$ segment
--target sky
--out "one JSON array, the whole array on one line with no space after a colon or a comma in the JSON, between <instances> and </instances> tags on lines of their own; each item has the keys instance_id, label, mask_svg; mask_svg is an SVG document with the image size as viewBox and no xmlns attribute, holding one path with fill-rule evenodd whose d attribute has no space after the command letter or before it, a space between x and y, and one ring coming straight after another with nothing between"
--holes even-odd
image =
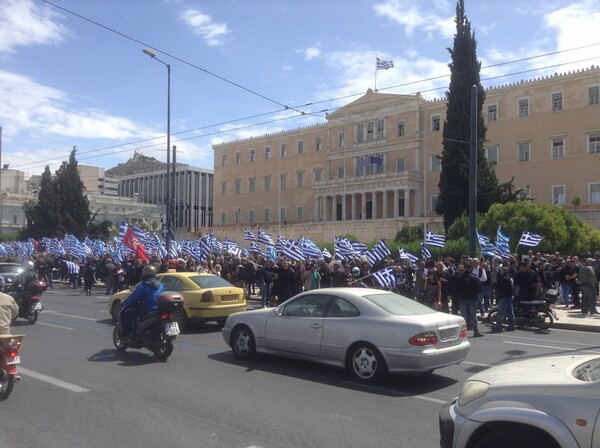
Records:
<instances>
[{"instance_id":1,"label":"sky","mask_svg":"<svg viewBox=\"0 0 600 448\"><path fill-rule=\"evenodd\" d=\"M326 122L325 115L362 96L369 88L385 93L412 94L419 92L427 99L443 98L449 82L449 52L455 31L456 0L0 0L0 126L2 130L0 163L30 175L41 174L47 165L53 173L76 147L78 164L110 168L129 160L135 152L166 161L169 91L171 144L177 146L177 161L196 167L214 169L212 145ZM477 55L482 64L481 78L484 88L600 65L600 0L465 0L465 11L477 41ZM376 57L395 64L389 69L376 71ZM147 47L155 52L155 60L142 51Z\"/></svg>"}]
</instances>

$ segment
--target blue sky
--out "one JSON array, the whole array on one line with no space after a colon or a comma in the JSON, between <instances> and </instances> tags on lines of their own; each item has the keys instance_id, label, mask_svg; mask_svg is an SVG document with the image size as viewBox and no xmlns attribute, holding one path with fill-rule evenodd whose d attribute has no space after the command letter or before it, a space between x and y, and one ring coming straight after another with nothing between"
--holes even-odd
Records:
<instances>
[{"instance_id":1,"label":"blue sky","mask_svg":"<svg viewBox=\"0 0 600 448\"><path fill-rule=\"evenodd\" d=\"M158 58L171 66L171 143L177 145L177 161L199 167L213 169L212 144L324 122L324 115L354 100L376 85L380 92L410 94L420 91L427 98L442 98L449 82L448 47L452 47L456 1L450 0L89 0L0 0L0 125L2 129L1 163L30 174L40 174L48 164L53 172L76 145L78 163L109 168L128 160L135 151L166 161L167 68L143 53L144 47L154 49ZM600 20L600 0L465 0L465 10L477 40L483 86L489 87L600 64L600 38L597 31ZM394 69L375 71L375 57L394 61Z\"/></svg>"}]
</instances>

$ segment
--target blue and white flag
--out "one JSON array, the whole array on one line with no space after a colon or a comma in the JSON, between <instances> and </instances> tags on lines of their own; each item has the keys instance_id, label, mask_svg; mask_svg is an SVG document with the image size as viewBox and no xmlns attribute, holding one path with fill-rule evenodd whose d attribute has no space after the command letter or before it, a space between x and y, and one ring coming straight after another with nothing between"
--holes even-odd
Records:
<instances>
[{"instance_id":1,"label":"blue and white flag","mask_svg":"<svg viewBox=\"0 0 600 448\"><path fill-rule=\"evenodd\" d=\"M445 247L445 235L435 234L429 231L426 234L425 243L426 245L438 247L443 248Z\"/></svg>"},{"instance_id":2,"label":"blue and white flag","mask_svg":"<svg viewBox=\"0 0 600 448\"><path fill-rule=\"evenodd\" d=\"M335 258L342 260L347 260L354 257L356 253L352 244L347 238L343 237L334 237L334 248Z\"/></svg>"},{"instance_id":3,"label":"blue and white flag","mask_svg":"<svg viewBox=\"0 0 600 448\"><path fill-rule=\"evenodd\" d=\"M506 258L510 256L510 252L509 243L510 238L502 232L501 226L499 226L497 231L496 244L496 248L498 252L501 257Z\"/></svg>"},{"instance_id":4,"label":"blue and white flag","mask_svg":"<svg viewBox=\"0 0 600 448\"><path fill-rule=\"evenodd\" d=\"M414 267L419 259L416 255L410 253L401 248L399 248L399 255L401 259L408 259L411 263Z\"/></svg>"},{"instance_id":5,"label":"blue and white flag","mask_svg":"<svg viewBox=\"0 0 600 448\"><path fill-rule=\"evenodd\" d=\"M318 258L322 257L322 253L316 244L306 237L302 237L299 241L299 244L303 251L303 254L305 258L313 257Z\"/></svg>"},{"instance_id":6,"label":"blue and white flag","mask_svg":"<svg viewBox=\"0 0 600 448\"><path fill-rule=\"evenodd\" d=\"M381 60L381 59L377 57L376 68L376 70L387 70L394 67L394 63L393 60Z\"/></svg>"},{"instance_id":7,"label":"blue and white flag","mask_svg":"<svg viewBox=\"0 0 600 448\"><path fill-rule=\"evenodd\" d=\"M392 267L388 267L374 273L372 276L382 288L389 286L394 288L397 286L396 277L394 271Z\"/></svg>"},{"instance_id":8,"label":"blue and white flag","mask_svg":"<svg viewBox=\"0 0 600 448\"><path fill-rule=\"evenodd\" d=\"M331 259L332 258L331 254L326 247L322 250L322 254L323 258L327 258Z\"/></svg>"},{"instance_id":9,"label":"blue and white flag","mask_svg":"<svg viewBox=\"0 0 600 448\"><path fill-rule=\"evenodd\" d=\"M482 255L486 258L486 256L491 257L495 256L497 251L496 247L490 240L486 235L480 234L477 230L477 235Z\"/></svg>"},{"instance_id":10,"label":"blue and white flag","mask_svg":"<svg viewBox=\"0 0 600 448\"><path fill-rule=\"evenodd\" d=\"M250 241L256 241L256 238L253 233L251 229L246 228L244 231L244 239Z\"/></svg>"},{"instance_id":11,"label":"blue and white flag","mask_svg":"<svg viewBox=\"0 0 600 448\"><path fill-rule=\"evenodd\" d=\"M357 159L357 167L368 167L370 164L369 156L365 156L358 156Z\"/></svg>"},{"instance_id":12,"label":"blue and white flag","mask_svg":"<svg viewBox=\"0 0 600 448\"><path fill-rule=\"evenodd\" d=\"M250 246L250 252L255 254L259 256L263 256L265 255L261 249L260 250L259 244L255 241L251 241Z\"/></svg>"},{"instance_id":13,"label":"blue and white flag","mask_svg":"<svg viewBox=\"0 0 600 448\"><path fill-rule=\"evenodd\" d=\"M382 238L367 254L367 259L371 267L375 266L376 264L387 256L391 254L390 251Z\"/></svg>"},{"instance_id":14,"label":"blue and white flag","mask_svg":"<svg viewBox=\"0 0 600 448\"><path fill-rule=\"evenodd\" d=\"M258 242L261 243L274 246L275 244L273 239L272 236L263 231L259 226L258 231Z\"/></svg>"},{"instance_id":15,"label":"blue and white flag","mask_svg":"<svg viewBox=\"0 0 600 448\"><path fill-rule=\"evenodd\" d=\"M292 260L297 261L303 261L304 259L302 248L295 244L294 240L289 240L281 239L281 253Z\"/></svg>"},{"instance_id":16,"label":"blue and white flag","mask_svg":"<svg viewBox=\"0 0 600 448\"><path fill-rule=\"evenodd\" d=\"M423 258L432 258L432 254L431 253L425 244L422 241L421 246L421 253Z\"/></svg>"},{"instance_id":17,"label":"blue and white flag","mask_svg":"<svg viewBox=\"0 0 600 448\"><path fill-rule=\"evenodd\" d=\"M525 231L522 235L519 241L519 245L533 247L537 246L543 239L543 237L539 235L535 234L531 232Z\"/></svg>"},{"instance_id":18,"label":"blue and white flag","mask_svg":"<svg viewBox=\"0 0 600 448\"><path fill-rule=\"evenodd\" d=\"M277 255L275 251L275 249L273 245L267 245L265 251L265 255L269 258L273 260L277 260Z\"/></svg>"}]
</instances>

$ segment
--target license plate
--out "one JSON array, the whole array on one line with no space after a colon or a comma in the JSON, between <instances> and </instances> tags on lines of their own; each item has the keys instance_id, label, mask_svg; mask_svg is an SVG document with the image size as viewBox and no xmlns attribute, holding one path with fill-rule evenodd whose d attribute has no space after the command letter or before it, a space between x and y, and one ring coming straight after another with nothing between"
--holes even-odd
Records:
<instances>
[{"instance_id":1,"label":"license plate","mask_svg":"<svg viewBox=\"0 0 600 448\"><path fill-rule=\"evenodd\" d=\"M14 356L16 357L7 357L6 359L6 363L7 365L14 364L19 364L20 362L20 357L18 356Z\"/></svg>"},{"instance_id":2,"label":"license plate","mask_svg":"<svg viewBox=\"0 0 600 448\"><path fill-rule=\"evenodd\" d=\"M223 295L225 296L221 296L221 301L236 301L238 300L238 296L236 295Z\"/></svg>"},{"instance_id":3,"label":"license plate","mask_svg":"<svg viewBox=\"0 0 600 448\"><path fill-rule=\"evenodd\" d=\"M34 311L38 310L42 310L43 308L41 303L37 302L34 304L33 304L32 308Z\"/></svg>"},{"instance_id":4,"label":"license plate","mask_svg":"<svg viewBox=\"0 0 600 448\"><path fill-rule=\"evenodd\" d=\"M456 328L452 328L450 329L444 329L440 330L441 340L446 340L456 338L457 334L457 330Z\"/></svg>"},{"instance_id":5,"label":"license plate","mask_svg":"<svg viewBox=\"0 0 600 448\"><path fill-rule=\"evenodd\" d=\"M171 323L165 323L163 328L167 336L175 336L181 333L177 322L173 322Z\"/></svg>"}]
</instances>

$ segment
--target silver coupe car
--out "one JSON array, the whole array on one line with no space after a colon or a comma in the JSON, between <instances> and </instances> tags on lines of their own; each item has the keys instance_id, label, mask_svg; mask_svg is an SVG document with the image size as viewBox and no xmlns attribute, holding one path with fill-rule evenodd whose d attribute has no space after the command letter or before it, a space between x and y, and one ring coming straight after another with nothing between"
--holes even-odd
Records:
<instances>
[{"instance_id":1,"label":"silver coupe car","mask_svg":"<svg viewBox=\"0 0 600 448\"><path fill-rule=\"evenodd\" d=\"M470 347L465 320L459 316L437 312L406 297L384 290L365 288L328 288L304 292L295 296L277 307L236 313L229 316L221 333L237 358L246 359L253 357L259 352L319 362L347 369L356 380L365 383L375 383L390 373L429 373L436 369L459 363L465 359Z\"/></svg>"}]
</instances>

